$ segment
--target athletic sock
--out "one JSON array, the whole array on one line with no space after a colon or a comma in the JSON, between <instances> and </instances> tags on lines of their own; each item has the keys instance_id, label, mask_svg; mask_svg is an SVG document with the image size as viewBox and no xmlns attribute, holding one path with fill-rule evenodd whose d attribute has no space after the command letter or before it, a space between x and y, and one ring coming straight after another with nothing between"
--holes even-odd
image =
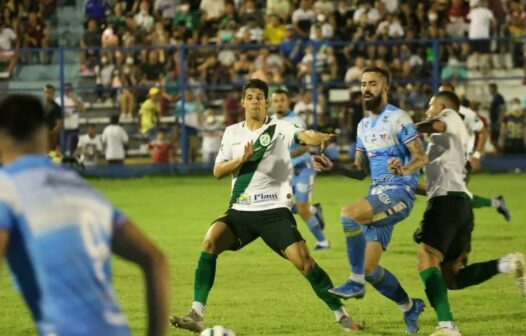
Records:
<instances>
[{"instance_id":1,"label":"athletic sock","mask_svg":"<svg viewBox=\"0 0 526 336\"><path fill-rule=\"evenodd\" d=\"M316 294L321 300L325 302L328 307L333 311L337 310L343 306L340 300L334 296L329 293L328 290L334 287L332 281L324 270L316 264L312 271L305 275L305 278L308 280Z\"/></svg>"},{"instance_id":2,"label":"athletic sock","mask_svg":"<svg viewBox=\"0 0 526 336\"><path fill-rule=\"evenodd\" d=\"M326 241L326 238L320 225L317 217L313 213L310 218L306 222L306 223L314 237L316 238L317 242L321 242Z\"/></svg>"},{"instance_id":3,"label":"athletic sock","mask_svg":"<svg viewBox=\"0 0 526 336\"><path fill-rule=\"evenodd\" d=\"M358 222L351 218L347 217L340 217L344 232L345 232L346 236L346 249L348 258L352 273L358 275L363 275L365 266L365 258L366 242L362 227Z\"/></svg>"},{"instance_id":4,"label":"athletic sock","mask_svg":"<svg viewBox=\"0 0 526 336\"><path fill-rule=\"evenodd\" d=\"M397 304L405 307L411 300L394 275L386 269L378 266L372 273L368 274L365 278L379 293L393 301Z\"/></svg>"},{"instance_id":5,"label":"athletic sock","mask_svg":"<svg viewBox=\"0 0 526 336\"><path fill-rule=\"evenodd\" d=\"M434 267L423 270L419 275L424 283L426 295L431 305L434 309L436 313L438 321L453 321L453 318L450 307L447 294L447 288L445 283L438 268Z\"/></svg>"},{"instance_id":6,"label":"athletic sock","mask_svg":"<svg viewBox=\"0 0 526 336\"><path fill-rule=\"evenodd\" d=\"M456 279L457 289L462 289L474 285L479 284L489 279L495 275L499 273L499 259L473 264L461 269L457 274Z\"/></svg>"},{"instance_id":7,"label":"athletic sock","mask_svg":"<svg viewBox=\"0 0 526 336\"><path fill-rule=\"evenodd\" d=\"M217 255L211 254L203 251L201 252L196 271L195 270L194 291L194 302L199 302L205 305L210 291L213 285L215 277Z\"/></svg>"},{"instance_id":8,"label":"athletic sock","mask_svg":"<svg viewBox=\"0 0 526 336\"><path fill-rule=\"evenodd\" d=\"M473 195L471 202L473 208L492 207L492 200L491 198L487 198L476 195Z\"/></svg>"},{"instance_id":9,"label":"athletic sock","mask_svg":"<svg viewBox=\"0 0 526 336\"><path fill-rule=\"evenodd\" d=\"M196 301L195 300L192 304L192 308L196 313L202 317L204 316L204 307L203 303Z\"/></svg>"}]
</instances>

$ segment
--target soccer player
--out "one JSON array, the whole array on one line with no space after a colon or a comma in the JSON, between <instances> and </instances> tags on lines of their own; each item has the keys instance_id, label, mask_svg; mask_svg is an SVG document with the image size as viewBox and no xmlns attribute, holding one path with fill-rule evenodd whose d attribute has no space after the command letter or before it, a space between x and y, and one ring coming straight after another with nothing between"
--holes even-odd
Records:
<instances>
[{"instance_id":1,"label":"soccer player","mask_svg":"<svg viewBox=\"0 0 526 336\"><path fill-rule=\"evenodd\" d=\"M467 260L470 249L473 226L473 217L471 197L465 182L465 167L470 147L469 134L458 112L460 104L458 97L451 91L441 91L430 100L425 121L416 125L418 132L431 134L427 150L429 162L425 168L426 186L422 194L427 194L428 204L419 229L414 233L415 240L418 244L417 253L418 262L417 267L424 285L427 297L435 311L439 322L438 329L432 336L461 336L459 329L454 323L447 296L447 289L456 290L484 282L500 272L514 275L520 290L524 293L524 256L520 253L512 253L502 258L474 264L467 266ZM397 171L402 163L393 161L389 163L391 169Z\"/></svg>"},{"instance_id":2,"label":"soccer player","mask_svg":"<svg viewBox=\"0 0 526 336\"><path fill-rule=\"evenodd\" d=\"M140 266L145 276L148 311L148 335L154 336L164 335L168 318L169 295L168 266L164 256L138 229L135 225L85 182L74 172L53 164L47 156L49 133L44 109L39 99L32 95L9 95L0 102L0 157L4 165L0 171L0 261L6 256L11 271L36 324L39 335L69 335L84 336L103 335L126 336L131 334L126 319L118 305L112 284L110 268L110 251Z\"/></svg>"},{"instance_id":3,"label":"soccer player","mask_svg":"<svg viewBox=\"0 0 526 336\"><path fill-rule=\"evenodd\" d=\"M316 173L311 164L311 157L308 146L301 146L293 143L291 147L291 153L294 175L292 179L292 185L295 201L295 208L297 212L302 218L317 241L314 250L324 250L330 248L329 241L327 240L323 231L324 225L321 206L319 204L311 205L310 200ZM290 122L296 127L305 130L306 126L301 117L289 109L290 105L288 90L278 89L272 94L271 101L271 106L278 119Z\"/></svg>"},{"instance_id":4,"label":"soccer player","mask_svg":"<svg viewBox=\"0 0 526 336\"><path fill-rule=\"evenodd\" d=\"M313 156L315 170L334 170L350 178L362 179L366 178L366 171L370 170L372 182L368 196L344 207L341 211L341 220L346 237L347 253L352 272L349 278L344 284L328 291L341 298L362 298L365 294L365 280L383 295L398 304L402 310L407 333L416 333L418 329L418 318L424 308L423 300L410 298L393 274L378 264L390 241L394 225L407 217L413 206L419 169L426 164L427 158L421 141L410 117L406 112L388 103L390 76L386 70L376 67L368 67L363 70L361 81L361 89L363 96L364 110L369 112L369 116L362 119L358 126L357 141L357 151L354 163L349 168L342 164L332 163L326 156ZM387 161L396 159L403 162L396 175L389 171ZM367 168L367 157L370 163Z\"/></svg>"},{"instance_id":5,"label":"soccer player","mask_svg":"<svg viewBox=\"0 0 526 336\"><path fill-rule=\"evenodd\" d=\"M484 124L475 111L465 106L461 105L458 111L467 129L469 137L468 158L466 165L466 167L468 174L467 179L472 171L476 171L480 169L480 158L484 152L484 148L488 137L488 133ZM506 221L510 221L511 217L509 210L506 206L504 196L498 196L494 198L489 198L473 194L472 203L473 208L491 207L496 208L497 212L504 216ZM444 83L439 88L439 92L446 91L455 92L455 89L453 85L449 83Z\"/></svg>"},{"instance_id":6,"label":"soccer player","mask_svg":"<svg viewBox=\"0 0 526 336\"><path fill-rule=\"evenodd\" d=\"M239 250L259 237L274 251L291 262L308 280L317 296L331 309L342 328L347 331L358 330L359 326L351 320L339 299L329 294L328 289L333 287L329 277L310 255L307 247L296 226L295 220L290 210L292 203L292 192L290 182L292 175L292 166L290 154L290 145L294 142L304 145L326 145L333 139L334 135L298 129L291 123L267 116L268 94L268 85L259 79L251 79L243 86L241 104L245 111L245 121L227 127L223 136L221 147L214 168L214 177L221 178L231 174L233 178L230 206L226 213L214 221L205 236L195 274L194 295L191 311L183 317L173 316L171 322L173 326L196 332L203 331L204 308L215 278L216 262L218 255L227 250Z\"/></svg>"}]
</instances>

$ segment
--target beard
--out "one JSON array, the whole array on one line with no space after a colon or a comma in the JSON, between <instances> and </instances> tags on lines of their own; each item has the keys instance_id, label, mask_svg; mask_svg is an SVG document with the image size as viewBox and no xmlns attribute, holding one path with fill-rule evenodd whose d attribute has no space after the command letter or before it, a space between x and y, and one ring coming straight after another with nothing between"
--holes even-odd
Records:
<instances>
[{"instance_id":1,"label":"beard","mask_svg":"<svg viewBox=\"0 0 526 336\"><path fill-rule=\"evenodd\" d=\"M380 93L379 95L375 96L370 100L366 101L364 98L363 103L364 110L374 112L372 113L376 113L382 102L382 97ZM372 95L373 94L369 93L367 94L371 94Z\"/></svg>"}]
</instances>

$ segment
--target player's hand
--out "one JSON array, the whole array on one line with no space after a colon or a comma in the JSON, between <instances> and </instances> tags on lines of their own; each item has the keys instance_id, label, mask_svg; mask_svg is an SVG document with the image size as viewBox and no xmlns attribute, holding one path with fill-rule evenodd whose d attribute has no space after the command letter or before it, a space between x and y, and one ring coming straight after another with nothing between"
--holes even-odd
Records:
<instances>
[{"instance_id":1,"label":"player's hand","mask_svg":"<svg viewBox=\"0 0 526 336\"><path fill-rule=\"evenodd\" d=\"M314 169L319 172L324 171L328 171L332 169L333 168L333 164L331 160L329 158L322 154L323 155L313 155L311 159Z\"/></svg>"},{"instance_id":2,"label":"player's hand","mask_svg":"<svg viewBox=\"0 0 526 336\"><path fill-rule=\"evenodd\" d=\"M403 167L402 162L399 158L390 158L388 161L388 169L392 174L397 175L403 176L404 175L404 171Z\"/></svg>"},{"instance_id":3,"label":"player's hand","mask_svg":"<svg viewBox=\"0 0 526 336\"><path fill-rule=\"evenodd\" d=\"M323 152L326 147L333 141L336 139L337 136L338 135L330 133L332 134L321 133L322 138L321 145L321 152Z\"/></svg>"},{"instance_id":4,"label":"player's hand","mask_svg":"<svg viewBox=\"0 0 526 336\"><path fill-rule=\"evenodd\" d=\"M254 152L253 145L253 141L249 141L251 142L246 143L244 149L244 153L242 157L241 158L241 163L243 163L249 160L253 156L255 151Z\"/></svg>"},{"instance_id":5,"label":"player's hand","mask_svg":"<svg viewBox=\"0 0 526 336\"><path fill-rule=\"evenodd\" d=\"M473 172L479 171L480 169L480 159L472 158L471 157L470 164Z\"/></svg>"}]
</instances>

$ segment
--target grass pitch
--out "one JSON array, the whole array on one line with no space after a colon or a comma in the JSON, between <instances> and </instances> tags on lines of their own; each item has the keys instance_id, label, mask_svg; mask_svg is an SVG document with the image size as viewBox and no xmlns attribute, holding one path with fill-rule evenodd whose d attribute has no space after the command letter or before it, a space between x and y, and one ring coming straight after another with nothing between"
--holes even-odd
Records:
<instances>
[{"instance_id":1,"label":"grass pitch","mask_svg":"<svg viewBox=\"0 0 526 336\"><path fill-rule=\"evenodd\" d=\"M205 321L207 325L222 325L231 328L239 335L343 335L332 314L314 294L306 280L290 264L273 253L261 240L257 241L237 253L227 252L219 258L215 283L209 299ZM228 179L219 182L210 177L161 177L130 180L93 180L92 184L124 211L164 250L170 260L172 288L172 313L183 314L188 311L192 300L194 271L202 239L211 221L223 213L227 206L230 183ZM513 251L526 252L526 206L526 175L479 175L472 178L470 187L476 194L491 196L503 193L512 212L512 221L508 224L491 208L475 210L476 224L470 261L475 262L496 258ZM499 275L485 283L460 291L450 292L450 299L454 315L464 335L526 335L526 299L519 296L512 280L505 275ZM313 201L322 203L327 224L326 233L332 244L332 250L313 253L314 258L331 276L335 284L343 283L349 272L339 220L339 210L345 204L365 195L368 187L368 182L359 182L336 176L321 176L316 182ZM394 273L411 296L423 298L428 306L420 319L421 335L428 335L435 330L435 314L427 302L416 268L415 245L412 240L412 233L417 226L425 208L425 198L419 198L410 217L396 226L392 242L382 261L382 265ZM378 294L369 284L366 297L362 300L346 301L346 307L356 321L365 321L368 329L359 335L403 335L405 330L401 312L396 305ZM145 312L142 279L138 269L115 258L113 266L114 282L120 303L128 318L134 335L145 335ZM28 313L20 298L12 288L4 265L0 270L0 335L36 335L35 330ZM301 219L297 218L299 227L310 247L315 242ZM184 331L171 329L167 335L191 335Z\"/></svg>"}]
</instances>

